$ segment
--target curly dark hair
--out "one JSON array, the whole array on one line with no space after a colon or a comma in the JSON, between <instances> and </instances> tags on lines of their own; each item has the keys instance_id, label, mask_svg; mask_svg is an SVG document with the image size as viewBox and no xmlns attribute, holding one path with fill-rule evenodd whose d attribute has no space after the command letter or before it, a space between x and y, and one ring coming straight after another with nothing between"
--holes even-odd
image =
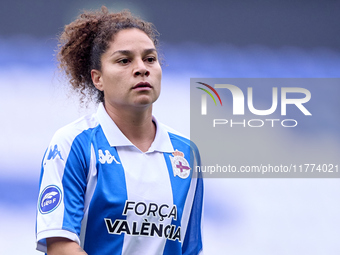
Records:
<instances>
[{"instance_id":1,"label":"curly dark hair","mask_svg":"<svg viewBox=\"0 0 340 255\"><path fill-rule=\"evenodd\" d=\"M104 5L100 11L87 11L83 13L74 21L66 26L59 38L59 49L57 57L59 62L59 68L66 74L73 89L80 93L80 101L83 103L95 98L97 103L104 101L104 93L96 89L92 82L91 71L93 69L101 70L101 56L108 48L109 44L113 39L114 35L119 31L130 28L136 28L146 33L153 42L156 48L158 44L157 38L159 34L152 23L146 22L139 18L135 17L127 10L116 13L110 13Z\"/></svg>"}]
</instances>

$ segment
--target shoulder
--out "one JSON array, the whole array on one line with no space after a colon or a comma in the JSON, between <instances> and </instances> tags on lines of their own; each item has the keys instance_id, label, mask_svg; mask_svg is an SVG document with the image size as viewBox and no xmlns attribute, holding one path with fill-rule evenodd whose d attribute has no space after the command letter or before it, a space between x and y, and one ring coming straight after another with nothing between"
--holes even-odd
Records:
<instances>
[{"instance_id":1,"label":"shoulder","mask_svg":"<svg viewBox=\"0 0 340 255\"><path fill-rule=\"evenodd\" d=\"M93 113L92 115L88 115L78 119L75 121L57 130L53 136L50 143L48 148L48 152L46 155L47 159L54 157L58 155L63 159L68 158L70 151L74 150L80 153L88 150L87 147L89 147L91 142L90 138L92 134L96 129L100 125L96 117Z\"/></svg>"},{"instance_id":2,"label":"shoulder","mask_svg":"<svg viewBox=\"0 0 340 255\"><path fill-rule=\"evenodd\" d=\"M94 113L90 115L87 115L82 117L71 123L57 130L54 135L52 139L53 140L64 140L65 142L69 141L70 142L80 135L83 134L89 133L99 125L99 123L96 118Z\"/></svg>"}]
</instances>

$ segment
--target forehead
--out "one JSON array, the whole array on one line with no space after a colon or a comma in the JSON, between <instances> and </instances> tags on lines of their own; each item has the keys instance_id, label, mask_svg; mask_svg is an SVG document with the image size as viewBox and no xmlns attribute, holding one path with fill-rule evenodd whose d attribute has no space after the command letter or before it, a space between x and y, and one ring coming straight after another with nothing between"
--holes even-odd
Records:
<instances>
[{"instance_id":1,"label":"forehead","mask_svg":"<svg viewBox=\"0 0 340 255\"><path fill-rule=\"evenodd\" d=\"M114 35L109 45L108 51L125 50L131 50L146 49L155 48L153 41L151 40L147 34L139 29L135 28L128 28L130 29L125 29L118 32Z\"/></svg>"}]
</instances>

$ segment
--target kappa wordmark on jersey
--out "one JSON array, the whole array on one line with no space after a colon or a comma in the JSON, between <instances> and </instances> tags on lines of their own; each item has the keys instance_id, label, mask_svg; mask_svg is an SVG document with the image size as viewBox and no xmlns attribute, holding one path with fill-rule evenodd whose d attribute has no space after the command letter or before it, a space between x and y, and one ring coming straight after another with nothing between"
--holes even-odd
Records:
<instances>
[{"instance_id":1,"label":"kappa wordmark on jersey","mask_svg":"<svg viewBox=\"0 0 340 255\"><path fill-rule=\"evenodd\" d=\"M57 144L55 144L53 149L52 151L52 147L51 145L49 153L47 159L47 160L54 159L57 157L55 156L59 156L62 161L63 159L59 150L58 151L58 147Z\"/></svg>"},{"instance_id":2,"label":"kappa wordmark on jersey","mask_svg":"<svg viewBox=\"0 0 340 255\"><path fill-rule=\"evenodd\" d=\"M107 163L110 164L114 161L117 164L122 164L118 161L117 161L115 157L111 155L111 153L107 150L105 150L105 155L101 149L98 150L99 158L99 162L103 164Z\"/></svg>"}]
</instances>

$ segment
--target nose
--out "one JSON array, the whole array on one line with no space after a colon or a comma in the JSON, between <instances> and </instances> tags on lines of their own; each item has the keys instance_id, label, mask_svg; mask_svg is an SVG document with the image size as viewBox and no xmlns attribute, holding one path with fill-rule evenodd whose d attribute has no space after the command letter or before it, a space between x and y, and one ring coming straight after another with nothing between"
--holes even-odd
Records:
<instances>
[{"instance_id":1,"label":"nose","mask_svg":"<svg viewBox=\"0 0 340 255\"><path fill-rule=\"evenodd\" d=\"M150 74L150 72L146 66L143 60L139 60L136 65L136 67L134 71L134 76L139 76L143 77L144 76L148 77Z\"/></svg>"}]
</instances>

